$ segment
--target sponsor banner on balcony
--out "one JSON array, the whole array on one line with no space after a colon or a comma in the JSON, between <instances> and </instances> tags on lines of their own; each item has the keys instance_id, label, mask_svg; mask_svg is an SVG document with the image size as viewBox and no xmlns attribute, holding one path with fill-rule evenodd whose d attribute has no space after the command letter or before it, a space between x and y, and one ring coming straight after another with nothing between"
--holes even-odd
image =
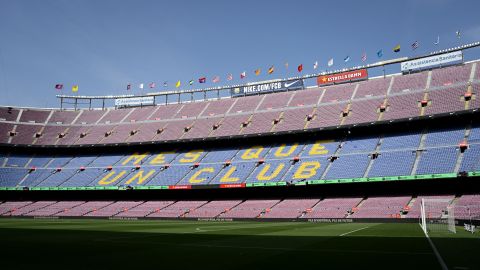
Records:
<instances>
[{"instance_id":1,"label":"sponsor banner on balcony","mask_svg":"<svg viewBox=\"0 0 480 270\"><path fill-rule=\"evenodd\" d=\"M125 98L121 98L115 99L115 106L120 107L128 107L139 106L154 105L154 98L153 96L151 97L139 97Z\"/></svg>"},{"instance_id":2,"label":"sponsor banner on balcony","mask_svg":"<svg viewBox=\"0 0 480 270\"><path fill-rule=\"evenodd\" d=\"M237 183L235 184L220 184L220 188L245 188L246 186L246 184L244 183Z\"/></svg>"},{"instance_id":3,"label":"sponsor banner on balcony","mask_svg":"<svg viewBox=\"0 0 480 270\"><path fill-rule=\"evenodd\" d=\"M272 82L257 84L248 85L236 87L231 88L231 96L239 96L259 94L263 93L283 91L290 90L296 90L304 88L304 84L302 79L295 80L283 81Z\"/></svg>"},{"instance_id":4,"label":"sponsor banner on balcony","mask_svg":"<svg viewBox=\"0 0 480 270\"><path fill-rule=\"evenodd\" d=\"M457 51L438 55L432 56L414 60L403 62L401 64L401 71L403 72L411 70L422 69L430 67L456 63L463 61L463 51Z\"/></svg>"},{"instance_id":5,"label":"sponsor banner on balcony","mask_svg":"<svg viewBox=\"0 0 480 270\"><path fill-rule=\"evenodd\" d=\"M351 71L333 74L327 75L322 75L317 77L317 84L320 86L331 84L348 82L362 80L368 79L368 73L366 69L361 69L359 70Z\"/></svg>"},{"instance_id":6,"label":"sponsor banner on balcony","mask_svg":"<svg viewBox=\"0 0 480 270\"><path fill-rule=\"evenodd\" d=\"M171 185L170 184L169 189L190 189L193 187L190 185Z\"/></svg>"}]
</instances>

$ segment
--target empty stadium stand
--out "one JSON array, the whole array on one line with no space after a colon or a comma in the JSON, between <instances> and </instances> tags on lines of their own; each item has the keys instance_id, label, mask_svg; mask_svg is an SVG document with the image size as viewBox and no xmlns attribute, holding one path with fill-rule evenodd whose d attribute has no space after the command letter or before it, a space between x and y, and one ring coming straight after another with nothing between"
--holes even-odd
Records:
<instances>
[{"instance_id":1,"label":"empty stadium stand","mask_svg":"<svg viewBox=\"0 0 480 270\"><path fill-rule=\"evenodd\" d=\"M480 172L480 122L478 118L480 79L479 61L413 73L395 74L355 82L259 95L174 103L166 98L164 105L129 108L120 108L67 110L32 108L0 107L0 196L10 192L7 199L0 197L0 217L64 218L71 217L126 219L135 218L232 220L237 219L267 220L272 219L307 221L338 219L354 222L367 219L418 220L421 199L443 199L445 207L454 207L458 219L480 219L480 197L478 187ZM461 185L463 189L443 188L442 192L430 191L428 184L437 185L442 180ZM423 192L396 190L398 183L421 182ZM236 187L266 192L252 197L234 194ZM392 189L364 191L362 187L392 182ZM335 195L324 193L321 189L336 185L342 191ZM176 197L165 190L178 190L188 195ZM444 213L440 211L427 213L433 218L440 218ZM143 192L154 192L150 197L134 197ZM268 191L274 187L282 190L271 196ZM349 186L359 187L356 192L348 192ZM231 193L208 193L224 189ZM465 186L477 188L467 192ZM91 198L89 191L99 193ZM108 191L124 194L111 195Z\"/></svg>"},{"instance_id":2,"label":"empty stadium stand","mask_svg":"<svg viewBox=\"0 0 480 270\"><path fill-rule=\"evenodd\" d=\"M411 219L418 220L419 212L419 203L422 198L435 199L448 199L444 204L455 209L457 218L480 220L479 194L466 194L457 196L453 195L419 196L391 196L356 198L321 198L299 199L269 200L223 200L201 201L67 201L21 201L17 202L9 201L0 203L0 215L4 217L8 216L39 217L70 217L137 218L214 219L297 219L301 220L328 219ZM429 216L433 218L442 216L441 209L436 212L429 212Z\"/></svg>"},{"instance_id":3,"label":"empty stadium stand","mask_svg":"<svg viewBox=\"0 0 480 270\"><path fill-rule=\"evenodd\" d=\"M480 103L477 99L480 80L472 70L478 71L477 62L403 75L395 74L379 78L372 78L366 81L332 86L308 88L304 90L245 97L134 108L127 109L85 110L72 111L66 110L27 109L6 107L0 107L0 144L51 145L67 146L79 145L134 143L156 141L162 142L166 141L187 140L298 131L381 122L473 111L480 107Z\"/></svg>"},{"instance_id":4,"label":"empty stadium stand","mask_svg":"<svg viewBox=\"0 0 480 270\"><path fill-rule=\"evenodd\" d=\"M351 181L363 181L384 180L389 177L406 178L415 178L455 177L460 173L478 173L480 169L479 154L480 145L478 124L474 122L446 127L435 125L415 128L408 132L402 131L386 131L380 134L376 133L369 135L336 135L328 139L316 140L312 138L307 141L275 144L264 144L247 146L216 148L173 150L152 150L144 153L120 152L113 154L75 154L50 155L6 153L0 166L0 188L6 189L37 188L69 188L90 187L95 188L118 187L146 187L208 185L232 184L263 185L271 184L282 185L305 182L312 183L327 183L332 180Z\"/></svg>"}]
</instances>

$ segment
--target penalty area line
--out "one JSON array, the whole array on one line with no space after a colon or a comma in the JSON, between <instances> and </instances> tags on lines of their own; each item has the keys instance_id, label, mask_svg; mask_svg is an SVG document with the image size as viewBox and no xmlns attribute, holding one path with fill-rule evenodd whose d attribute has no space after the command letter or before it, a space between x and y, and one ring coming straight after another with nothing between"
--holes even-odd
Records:
<instances>
[{"instance_id":1,"label":"penalty area line","mask_svg":"<svg viewBox=\"0 0 480 270\"><path fill-rule=\"evenodd\" d=\"M352 233L366 229L372 226L368 226L358 229L347 232L340 235L338 236L345 236Z\"/></svg>"}]
</instances>

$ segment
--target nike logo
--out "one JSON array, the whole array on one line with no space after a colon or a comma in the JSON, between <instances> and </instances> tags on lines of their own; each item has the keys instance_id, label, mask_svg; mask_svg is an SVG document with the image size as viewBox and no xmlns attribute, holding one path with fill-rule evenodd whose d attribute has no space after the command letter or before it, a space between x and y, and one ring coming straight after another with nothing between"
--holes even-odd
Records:
<instances>
[{"instance_id":1,"label":"nike logo","mask_svg":"<svg viewBox=\"0 0 480 270\"><path fill-rule=\"evenodd\" d=\"M288 83L286 81L285 86L287 88L298 82L298 80L290 83Z\"/></svg>"}]
</instances>

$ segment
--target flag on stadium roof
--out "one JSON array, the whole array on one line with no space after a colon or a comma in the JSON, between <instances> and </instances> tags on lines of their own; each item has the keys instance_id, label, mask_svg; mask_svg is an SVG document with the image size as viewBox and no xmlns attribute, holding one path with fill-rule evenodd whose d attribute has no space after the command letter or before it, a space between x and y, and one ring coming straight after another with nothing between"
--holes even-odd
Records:
<instances>
[{"instance_id":1,"label":"flag on stadium roof","mask_svg":"<svg viewBox=\"0 0 480 270\"><path fill-rule=\"evenodd\" d=\"M74 85L73 87L72 85L72 92L78 92L78 87L79 89L78 85Z\"/></svg>"},{"instance_id":2,"label":"flag on stadium roof","mask_svg":"<svg viewBox=\"0 0 480 270\"><path fill-rule=\"evenodd\" d=\"M179 81L181 80L177 81L176 86L175 84L176 88L179 88L181 85L181 81Z\"/></svg>"},{"instance_id":3,"label":"flag on stadium roof","mask_svg":"<svg viewBox=\"0 0 480 270\"><path fill-rule=\"evenodd\" d=\"M401 46L400 48L400 44L396 45L393 49L394 52L400 52Z\"/></svg>"},{"instance_id":4,"label":"flag on stadium roof","mask_svg":"<svg viewBox=\"0 0 480 270\"><path fill-rule=\"evenodd\" d=\"M193 85L194 81L193 79L189 81L189 85Z\"/></svg>"},{"instance_id":5,"label":"flag on stadium roof","mask_svg":"<svg viewBox=\"0 0 480 270\"><path fill-rule=\"evenodd\" d=\"M361 57L362 62L365 62L367 60L367 56L366 52L364 52Z\"/></svg>"},{"instance_id":6,"label":"flag on stadium roof","mask_svg":"<svg viewBox=\"0 0 480 270\"><path fill-rule=\"evenodd\" d=\"M437 38L436 42L434 42L434 45L438 45L440 41L440 39L438 35Z\"/></svg>"},{"instance_id":7,"label":"flag on stadium roof","mask_svg":"<svg viewBox=\"0 0 480 270\"><path fill-rule=\"evenodd\" d=\"M415 42L411 44L411 46L412 50L416 50L419 46L419 45L418 41L415 41Z\"/></svg>"},{"instance_id":8,"label":"flag on stadium roof","mask_svg":"<svg viewBox=\"0 0 480 270\"><path fill-rule=\"evenodd\" d=\"M240 79L242 79L246 77L246 72L245 71L240 74Z\"/></svg>"},{"instance_id":9,"label":"flag on stadium roof","mask_svg":"<svg viewBox=\"0 0 480 270\"><path fill-rule=\"evenodd\" d=\"M461 31L459 30L458 29L455 33L458 39L459 38L461 37Z\"/></svg>"},{"instance_id":10,"label":"flag on stadium roof","mask_svg":"<svg viewBox=\"0 0 480 270\"><path fill-rule=\"evenodd\" d=\"M202 77L198 79L199 83L205 83L206 81L206 77Z\"/></svg>"},{"instance_id":11,"label":"flag on stadium roof","mask_svg":"<svg viewBox=\"0 0 480 270\"><path fill-rule=\"evenodd\" d=\"M168 86L168 82L166 80L163 84L164 87L167 87Z\"/></svg>"},{"instance_id":12,"label":"flag on stadium roof","mask_svg":"<svg viewBox=\"0 0 480 270\"><path fill-rule=\"evenodd\" d=\"M289 65L289 63L287 61L285 64L285 68L288 69Z\"/></svg>"},{"instance_id":13,"label":"flag on stadium roof","mask_svg":"<svg viewBox=\"0 0 480 270\"><path fill-rule=\"evenodd\" d=\"M274 66L272 65L268 70L268 74L272 74L274 71Z\"/></svg>"},{"instance_id":14,"label":"flag on stadium roof","mask_svg":"<svg viewBox=\"0 0 480 270\"><path fill-rule=\"evenodd\" d=\"M329 63L327 63L329 67L332 66L333 66L334 62L333 58L332 58L327 62ZM349 57L348 58L349 60Z\"/></svg>"},{"instance_id":15,"label":"flag on stadium roof","mask_svg":"<svg viewBox=\"0 0 480 270\"><path fill-rule=\"evenodd\" d=\"M313 68L314 70L318 68L318 61L314 61L316 62L314 63Z\"/></svg>"},{"instance_id":16,"label":"flag on stadium roof","mask_svg":"<svg viewBox=\"0 0 480 270\"><path fill-rule=\"evenodd\" d=\"M144 88L144 84L142 82L140 85L139 83L139 88L142 89Z\"/></svg>"},{"instance_id":17,"label":"flag on stadium roof","mask_svg":"<svg viewBox=\"0 0 480 270\"><path fill-rule=\"evenodd\" d=\"M129 84L131 83L127 84L127 90L131 90L131 84Z\"/></svg>"},{"instance_id":18,"label":"flag on stadium roof","mask_svg":"<svg viewBox=\"0 0 480 270\"><path fill-rule=\"evenodd\" d=\"M300 64L297 68L298 72L302 72L303 70L303 64Z\"/></svg>"},{"instance_id":19,"label":"flag on stadium roof","mask_svg":"<svg viewBox=\"0 0 480 270\"><path fill-rule=\"evenodd\" d=\"M378 52L377 50L377 57L380 58L383 56L383 51L381 48Z\"/></svg>"},{"instance_id":20,"label":"flag on stadium roof","mask_svg":"<svg viewBox=\"0 0 480 270\"><path fill-rule=\"evenodd\" d=\"M254 72L256 76L260 75L261 71L261 69L256 69Z\"/></svg>"},{"instance_id":21,"label":"flag on stadium roof","mask_svg":"<svg viewBox=\"0 0 480 270\"><path fill-rule=\"evenodd\" d=\"M212 81L214 83L218 83L220 81L220 77L219 76L215 76Z\"/></svg>"},{"instance_id":22,"label":"flag on stadium roof","mask_svg":"<svg viewBox=\"0 0 480 270\"><path fill-rule=\"evenodd\" d=\"M155 88L156 84L153 82L152 81L149 85L150 88Z\"/></svg>"},{"instance_id":23,"label":"flag on stadium roof","mask_svg":"<svg viewBox=\"0 0 480 270\"><path fill-rule=\"evenodd\" d=\"M63 88L63 84L56 84L55 87L55 89L60 90L64 89Z\"/></svg>"},{"instance_id":24,"label":"flag on stadium roof","mask_svg":"<svg viewBox=\"0 0 480 270\"><path fill-rule=\"evenodd\" d=\"M344 62L346 63L350 61L350 57L348 56L344 58ZM330 66L330 65L329 64L329 66Z\"/></svg>"},{"instance_id":25,"label":"flag on stadium roof","mask_svg":"<svg viewBox=\"0 0 480 270\"><path fill-rule=\"evenodd\" d=\"M232 75L231 73L227 75L227 80L229 81L233 80L233 73Z\"/></svg>"}]
</instances>

